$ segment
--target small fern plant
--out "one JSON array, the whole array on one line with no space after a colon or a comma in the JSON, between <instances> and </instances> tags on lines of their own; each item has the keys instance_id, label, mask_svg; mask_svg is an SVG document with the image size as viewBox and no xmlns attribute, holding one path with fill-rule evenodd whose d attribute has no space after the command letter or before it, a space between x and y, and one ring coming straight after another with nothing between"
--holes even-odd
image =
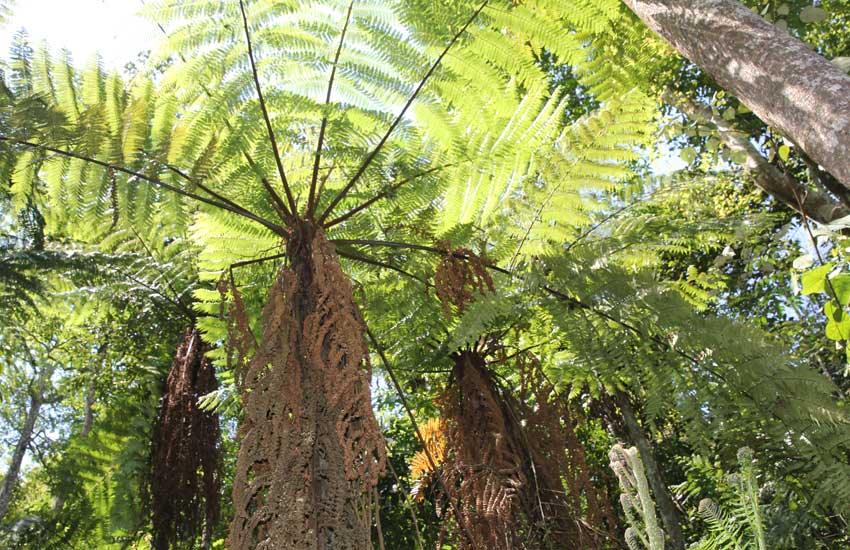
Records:
<instances>
[{"instance_id":1,"label":"small fern plant","mask_svg":"<svg viewBox=\"0 0 850 550\"><path fill-rule=\"evenodd\" d=\"M758 498L759 489L757 479L758 475L753 456L753 451L747 447L743 447L738 452L737 456L740 468L739 473L728 476L727 480L735 495L731 505L725 511L713 499L705 498L700 501L698 512L701 518L706 522L709 532L698 542L690 546L691 550L767 550L765 530Z\"/></svg>"}]
</instances>

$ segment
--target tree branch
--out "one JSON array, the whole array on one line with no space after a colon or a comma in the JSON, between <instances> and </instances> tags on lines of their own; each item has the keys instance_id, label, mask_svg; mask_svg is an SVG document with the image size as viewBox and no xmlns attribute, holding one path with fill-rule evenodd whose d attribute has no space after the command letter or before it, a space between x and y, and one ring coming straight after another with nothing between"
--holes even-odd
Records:
<instances>
[{"instance_id":1,"label":"tree branch","mask_svg":"<svg viewBox=\"0 0 850 550\"><path fill-rule=\"evenodd\" d=\"M437 465L429 449L426 441L422 434L405 394L387 358L383 349L370 329L364 324L365 331L375 350L379 356L402 403L402 404L418 438L431 468L433 471L437 471ZM457 505L448 488L445 484L441 476L437 476L437 481L447 496L452 510L460 528L466 538L474 544L473 540L462 518Z\"/></svg>"},{"instance_id":2,"label":"tree branch","mask_svg":"<svg viewBox=\"0 0 850 550\"><path fill-rule=\"evenodd\" d=\"M337 254L341 257L379 267L394 271L413 279L421 283L427 287L434 287L431 283L399 267L363 256L348 253L343 251L337 250Z\"/></svg>"},{"instance_id":3,"label":"tree branch","mask_svg":"<svg viewBox=\"0 0 850 550\"><path fill-rule=\"evenodd\" d=\"M286 256L286 253L281 253L279 254L273 255L254 259L241 261L230 264L228 268L230 276L232 283L234 280L233 273L233 269L246 266L282 258Z\"/></svg>"},{"instance_id":4,"label":"tree branch","mask_svg":"<svg viewBox=\"0 0 850 550\"><path fill-rule=\"evenodd\" d=\"M239 215L261 224L275 233L288 238L288 234L285 229L246 210L207 198L166 183L120 166L112 164L69 151L63 150L40 144L10 138L4 135L0 135L0 141L35 149L47 151L62 156L87 162L128 175L177 194Z\"/></svg>"},{"instance_id":5,"label":"tree branch","mask_svg":"<svg viewBox=\"0 0 850 550\"><path fill-rule=\"evenodd\" d=\"M267 178L262 174L250 154L243 149L241 151L249 165L258 177L269 195L272 199L273 206L283 222L290 223L294 220L293 216L289 214L282 200L274 190ZM200 87L204 94L211 99L213 95L205 84L201 84ZM169 36L165 28L157 21L153 21L165 37ZM228 130L232 132L233 128L230 122L225 118L223 122ZM178 56L183 63L187 62L182 53L177 52ZM145 0L140 0L142 6L146 5Z\"/></svg>"},{"instance_id":6,"label":"tree branch","mask_svg":"<svg viewBox=\"0 0 850 550\"><path fill-rule=\"evenodd\" d=\"M192 178L180 169L169 164L163 164L163 166L177 175L183 178L188 182L202 190L211 196L222 202L242 211L251 213L248 209L243 207L237 203L214 191L199 181ZM246 153L251 164L253 162ZM284 217L282 221L287 221Z\"/></svg>"},{"instance_id":7,"label":"tree branch","mask_svg":"<svg viewBox=\"0 0 850 550\"><path fill-rule=\"evenodd\" d=\"M336 218L324 224L324 228L329 228L345 221L361 211L367 208L376 202L388 196L396 191L406 184L416 179L457 165L459 163L452 163L424 171L405 179L389 185L383 190L378 193L378 194Z\"/></svg>"},{"instance_id":8,"label":"tree branch","mask_svg":"<svg viewBox=\"0 0 850 550\"><path fill-rule=\"evenodd\" d=\"M661 96L665 102L696 122L708 123L716 127L718 137L731 151L743 154L745 159L742 165L745 172L751 176L755 184L764 191L792 209L822 224L828 224L840 218L850 215L850 210L843 204L835 200L827 193L819 189L808 188L792 177L782 172L762 155L743 133L721 117L715 116L711 110L686 97L678 98L669 89ZM798 196L802 197L801 201L797 201Z\"/></svg>"},{"instance_id":9,"label":"tree branch","mask_svg":"<svg viewBox=\"0 0 850 550\"><path fill-rule=\"evenodd\" d=\"M331 239L330 242L334 244L351 245L376 246L404 249L411 249L425 251L433 253L446 254L447 251L439 248L423 245L392 241L386 241L362 239Z\"/></svg>"},{"instance_id":10,"label":"tree branch","mask_svg":"<svg viewBox=\"0 0 850 550\"><path fill-rule=\"evenodd\" d=\"M196 316L189 305L182 298L181 294L177 292L169 278L165 276L165 283L173 295L176 303L194 324ZM128 224L131 230L138 240L142 247L146 252L151 260L158 264L159 261L147 244L132 224Z\"/></svg>"}]
</instances>

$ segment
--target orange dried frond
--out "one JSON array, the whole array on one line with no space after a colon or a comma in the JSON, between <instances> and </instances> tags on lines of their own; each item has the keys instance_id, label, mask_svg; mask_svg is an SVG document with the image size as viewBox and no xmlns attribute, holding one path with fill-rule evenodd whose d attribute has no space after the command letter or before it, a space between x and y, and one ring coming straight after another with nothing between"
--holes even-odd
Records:
<instances>
[{"instance_id":1,"label":"orange dried frond","mask_svg":"<svg viewBox=\"0 0 850 550\"><path fill-rule=\"evenodd\" d=\"M425 451L419 451L410 459L410 471L412 479L418 479L424 475L430 474L431 470L430 462L424 452Z\"/></svg>"},{"instance_id":2,"label":"orange dried frond","mask_svg":"<svg viewBox=\"0 0 850 550\"><path fill-rule=\"evenodd\" d=\"M420 426L420 432L436 468L443 464L445 453L446 444L445 441L445 425L441 418L432 418ZM418 479L423 476L430 475L434 470L426 452L423 450L416 453L410 461L411 478Z\"/></svg>"}]
</instances>

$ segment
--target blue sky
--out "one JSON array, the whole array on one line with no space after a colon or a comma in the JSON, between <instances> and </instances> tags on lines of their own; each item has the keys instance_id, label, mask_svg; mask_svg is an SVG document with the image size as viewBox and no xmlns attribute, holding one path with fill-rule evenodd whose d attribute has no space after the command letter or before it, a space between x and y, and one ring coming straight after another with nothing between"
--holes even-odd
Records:
<instances>
[{"instance_id":1,"label":"blue sky","mask_svg":"<svg viewBox=\"0 0 850 550\"><path fill-rule=\"evenodd\" d=\"M141 0L18 0L13 8L13 16L6 26L0 29L0 51L3 57L7 57L12 37L16 31L22 28L26 29L34 46L46 39L51 49L58 51L64 47L71 51L77 65L82 65L96 53L100 53L106 65L111 68L121 68L126 62L134 60L139 52L150 48L161 35L155 25L134 15L142 6Z\"/></svg>"}]
</instances>

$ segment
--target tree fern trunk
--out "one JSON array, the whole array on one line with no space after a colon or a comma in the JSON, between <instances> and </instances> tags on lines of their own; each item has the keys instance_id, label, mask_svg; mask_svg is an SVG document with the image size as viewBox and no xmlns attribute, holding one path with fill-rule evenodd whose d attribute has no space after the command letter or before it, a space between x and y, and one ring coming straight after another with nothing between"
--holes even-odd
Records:
<instances>
[{"instance_id":1,"label":"tree fern trunk","mask_svg":"<svg viewBox=\"0 0 850 550\"><path fill-rule=\"evenodd\" d=\"M358 550L370 547L371 520L369 496L383 468L385 457L382 438L371 408L369 359L364 339L365 326L353 299L350 283L341 270L337 256L320 230L305 222L288 244L289 267L281 270L263 312L263 339L244 376L243 398L245 415L240 431L242 439L234 482L233 500L236 514L231 525L229 541L231 549Z\"/></svg>"},{"instance_id":2,"label":"tree fern trunk","mask_svg":"<svg viewBox=\"0 0 850 550\"><path fill-rule=\"evenodd\" d=\"M202 548L210 548L212 529L219 517L221 480L219 442L220 436L219 419L217 413L201 410L198 404L198 397L218 389L213 365L206 355L209 348L202 340L197 328L190 326L185 330L177 348L167 379L153 439L151 458L150 491L153 525L152 547L157 550L167 550L185 543L193 543L200 532L202 539Z\"/></svg>"},{"instance_id":3,"label":"tree fern trunk","mask_svg":"<svg viewBox=\"0 0 850 550\"><path fill-rule=\"evenodd\" d=\"M660 35L685 57L700 67L722 87L737 97L762 120L789 138L844 185L850 189L850 156L846 152L850 139L850 77L830 62L814 52L805 44L762 18L737 1L731 0L623 0L649 27Z\"/></svg>"}]
</instances>

